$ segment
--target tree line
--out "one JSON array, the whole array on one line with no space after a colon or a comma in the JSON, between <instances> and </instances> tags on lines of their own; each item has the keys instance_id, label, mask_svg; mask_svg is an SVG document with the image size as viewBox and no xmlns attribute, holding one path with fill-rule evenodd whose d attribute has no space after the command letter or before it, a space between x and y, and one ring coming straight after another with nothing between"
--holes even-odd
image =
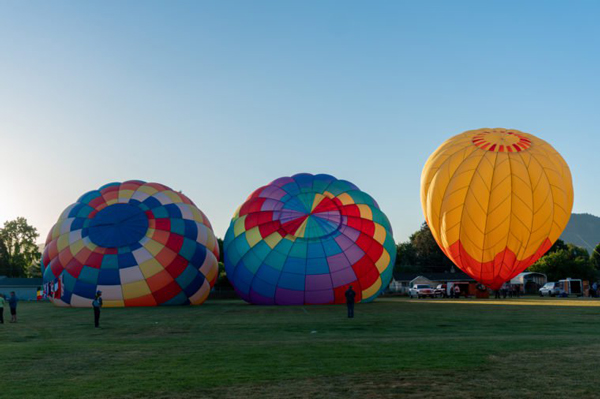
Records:
<instances>
[{"instance_id":1,"label":"tree line","mask_svg":"<svg viewBox=\"0 0 600 399\"><path fill-rule=\"evenodd\" d=\"M592 281L597 281L600 277L600 243L590 255L586 249L572 244L567 244L559 238L548 252L526 270L532 272L539 272L547 275L549 281L556 281L569 277ZM427 224L423 223L420 229L411 235L408 241L398 244L395 271L422 273L430 273L451 272L456 267L438 246Z\"/></svg>"},{"instance_id":2,"label":"tree line","mask_svg":"<svg viewBox=\"0 0 600 399\"><path fill-rule=\"evenodd\" d=\"M5 222L4 225L0 230L0 276L13 277L41 277L41 269L40 265L41 255L37 243L39 236L36 228L29 225L26 219L22 217L18 217L17 219Z\"/></svg>"}]
</instances>

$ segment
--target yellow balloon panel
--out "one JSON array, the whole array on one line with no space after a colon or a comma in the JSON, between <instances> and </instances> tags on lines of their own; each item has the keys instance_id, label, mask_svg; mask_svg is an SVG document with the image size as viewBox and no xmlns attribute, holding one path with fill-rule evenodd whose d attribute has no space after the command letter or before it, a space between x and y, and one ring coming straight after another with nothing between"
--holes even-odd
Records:
<instances>
[{"instance_id":1,"label":"yellow balloon panel","mask_svg":"<svg viewBox=\"0 0 600 399\"><path fill-rule=\"evenodd\" d=\"M516 130L496 128L467 131L451 138L441 145L430 157L424 167L421 179L421 201L425 216L434 237L442 249L457 266L477 280L493 288L498 288L507 280L521 272L545 253L560 236L570 217L573 201L572 179L568 165L550 144L530 134Z\"/></svg>"}]
</instances>

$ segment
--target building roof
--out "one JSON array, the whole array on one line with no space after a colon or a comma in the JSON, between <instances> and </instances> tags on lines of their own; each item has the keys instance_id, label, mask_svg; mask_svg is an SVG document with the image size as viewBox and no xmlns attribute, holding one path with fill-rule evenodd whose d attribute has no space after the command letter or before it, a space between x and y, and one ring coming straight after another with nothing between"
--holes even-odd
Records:
<instances>
[{"instance_id":1,"label":"building roof","mask_svg":"<svg viewBox=\"0 0 600 399\"><path fill-rule=\"evenodd\" d=\"M6 288L9 287L41 287L43 284L43 278L13 278L5 277L0 279L0 287Z\"/></svg>"},{"instance_id":2,"label":"building roof","mask_svg":"<svg viewBox=\"0 0 600 399\"><path fill-rule=\"evenodd\" d=\"M523 284L526 277L532 276L539 276L544 278L547 279L547 278L546 274L537 272L522 272L510 280L511 285L512 284Z\"/></svg>"},{"instance_id":3,"label":"building roof","mask_svg":"<svg viewBox=\"0 0 600 399\"><path fill-rule=\"evenodd\" d=\"M475 280L462 271L457 271L453 273L436 273L398 272L394 272L393 279L397 281L411 281L420 276L424 277L432 281L475 281Z\"/></svg>"}]
</instances>

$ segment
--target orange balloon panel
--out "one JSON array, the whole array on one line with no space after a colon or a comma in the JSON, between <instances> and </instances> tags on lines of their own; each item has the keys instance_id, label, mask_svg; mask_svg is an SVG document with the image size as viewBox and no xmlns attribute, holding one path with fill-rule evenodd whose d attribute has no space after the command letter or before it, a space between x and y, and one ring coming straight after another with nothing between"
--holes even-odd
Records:
<instances>
[{"instance_id":1,"label":"orange balloon panel","mask_svg":"<svg viewBox=\"0 0 600 399\"><path fill-rule=\"evenodd\" d=\"M524 270L544 254L560 236L570 217L573 201L572 181L569 167L559 153L548 143L530 134L511 129L489 128L464 132L451 138L441 145L429 158L424 167L421 179L421 202L427 222L436 241L448 257L462 270L478 281L494 289L498 289L506 282Z\"/></svg>"}]
</instances>

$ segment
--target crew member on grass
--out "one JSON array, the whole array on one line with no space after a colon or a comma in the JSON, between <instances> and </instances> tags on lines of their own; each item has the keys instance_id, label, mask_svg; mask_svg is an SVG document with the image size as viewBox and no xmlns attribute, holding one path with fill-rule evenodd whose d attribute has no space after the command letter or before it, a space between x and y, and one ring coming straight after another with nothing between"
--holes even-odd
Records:
<instances>
[{"instance_id":1,"label":"crew member on grass","mask_svg":"<svg viewBox=\"0 0 600 399\"><path fill-rule=\"evenodd\" d=\"M4 307L6 300L5 302L4 294L0 294L0 324L4 324Z\"/></svg>"},{"instance_id":2,"label":"crew member on grass","mask_svg":"<svg viewBox=\"0 0 600 399\"><path fill-rule=\"evenodd\" d=\"M355 298L356 294L351 285L350 285L348 289L345 293L346 300L348 313L348 318L353 318L354 316L354 310Z\"/></svg>"},{"instance_id":3,"label":"crew member on grass","mask_svg":"<svg viewBox=\"0 0 600 399\"><path fill-rule=\"evenodd\" d=\"M8 300L9 305L10 309L11 317L10 323L16 323L17 321L17 309L18 297L17 299L16 294L13 290L13 292L10 292L10 296Z\"/></svg>"},{"instance_id":4,"label":"crew member on grass","mask_svg":"<svg viewBox=\"0 0 600 399\"><path fill-rule=\"evenodd\" d=\"M95 327L97 328L99 327L100 311L100 310L102 306L102 293L101 291L97 291L94 301L92 303L93 308L94 312L94 319Z\"/></svg>"},{"instance_id":5,"label":"crew member on grass","mask_svg":"<svg viewBox=\"0 0 600 399\"><path fill-rule=\"evenodd\" d=\"M455 298L459 298L460 294L460 290L461 291L459 286L457 285L459 284L455 284L454 286L454 290Z\"/></svg>"}]
</instances>

